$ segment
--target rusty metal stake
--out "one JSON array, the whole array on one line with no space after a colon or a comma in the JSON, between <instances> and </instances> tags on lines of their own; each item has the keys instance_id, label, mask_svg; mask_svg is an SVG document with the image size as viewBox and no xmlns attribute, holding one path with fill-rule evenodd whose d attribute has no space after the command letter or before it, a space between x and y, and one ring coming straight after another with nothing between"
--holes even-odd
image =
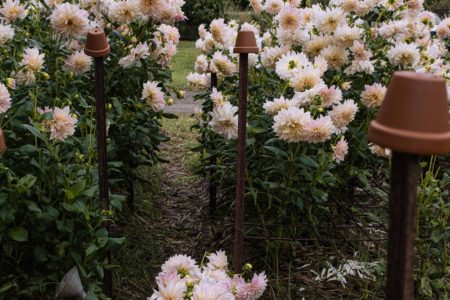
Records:
<instances>
[{"instance_id":1,"label":"rusty metal stake","mask_svg":"<svg viewBox=\"0 0 450 300\"><path fill-rule=\"evenodd\" d=\"M96 113L97 135L98 162L99 185L101 209L108 212L110 208L109 204L108 179L107 158L106 119L105 105L104 84L104 57L95 57L95 81L96 103ZM103 285L103 291L108 297L112 297L113 292L112 281L112 272L109 270L105 270ZM108 261L111 263L111 253L110 250L107 254ZM104 225L110 234L110 223Z\"/></svg>"},{"instance_id":2,"label":"rusty metal stake","mask_svg":"<svg viewBox=\"0 0 450 300\"><path fill-rule=\"evenodd\" d=\"M244 231L244 211L246 167L246 124L247 114L248 70L248 53L241 53L239 61L239 104L238 127L238 137L237 146L238 150L237 165L236 203L235 204L235 233L234 256L234 270L237 274L241 272L243 263Z\"/></svg>"},{"instance_id":3,"label":"rusty metal stake","mask_svg":"<svg viewBox=\"0 0 450 300\"><path fill-rule=\"evenodd\" d=\"M215 166L217 163L217 156L214 152L214 155L211 155L210 160L211 169L210 170L209 194L210 202L210 215L212 215L215 213L217 206L217 184L214 178L214 170L212 166ZM211 73L211 91L212 89L217 87L217 82L218 82L216 73ZM212 150L215 152L216 148Z\"/></svg>"},{"instance_id":4,"label":"rusty metal stake","mask_svg":"<svg viewBox=\"0 0 450 300\"><path fill-rule=\"evenodd\" d=\"M419 160L417 155L398 152L393 152L391 176L391 192L389 206L390 210L389 219L388 263L387 273L386 296L386 300L409 300L414 299L413 272L414 250L414 246L416 231L417 185L420 173Z\"/></svg>"}]
</instances>

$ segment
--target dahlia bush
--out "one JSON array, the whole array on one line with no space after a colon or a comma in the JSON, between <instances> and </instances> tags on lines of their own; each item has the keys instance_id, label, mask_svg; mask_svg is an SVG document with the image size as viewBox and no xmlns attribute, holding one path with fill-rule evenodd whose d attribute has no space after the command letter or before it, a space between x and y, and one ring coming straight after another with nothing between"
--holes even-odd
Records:
<instances>
[{"instance_id":1,"label":"dahlia bush","mask_svg":"<svg viewBox=\"0 0 450 300\"><path fill-rule=\"evenodd\" d=\"M247 280L245 278L250 274L246 274L252 269L249 264L246 265L244 274L232 274L228 268L228 258L222 250L215 253L209 254L206 258L208 262L199 266L195 260L188 256L184 255L176 255L168 259L161 267L161 271L156 278L158 288L148 300L186 299L197 300L255 300L260 298L265 292L267 285L267 281L265 273L255 274Z\"/></svg>"},{"instance_id":2,"label":"dahlia bush","mask_svg":"<svg viewBox=\"0 0 450 300\"><path fill-rule=\"evenodd\" d=\"M126 196L124 180L133 180L133 167L142 163L152 164L158 162L158 145L168 138L161 132L160 118L172 116L163 113L171 81L170 62L176 52L179 35L174 23L185 19L182 9L183 0L66 1L32 1L6 0L0 4L0 127L5 133L8 149L0 158L0 290L1 298L16 299L47 299L47 295L53 295L62 276L73 267L77 265L90 300L103 297L99 286L106 267L112 267L106 260L106 251L123 242L122 238L110 236L104 226L105 221L114 219ZM110 211L101 211L98 199L98 187L93 60L83 52L87 30L102 27L109 38L111 53L105 60L105 81L107 100L108 145L109 167L112 190Z\"/></svg>"},{"instance_id":3,"label":"dahlia bush","mask_svg":"<svg viewBox=\"0 0 450 300\"><path fill-rule=\"evenodd\" d=\"M188 80L192 87L201 91L199 98L204 98L203 112L197 116L199 120L198 127L203 132L202 149L207 155L204 161L205 169L214 171L214 177L226 189L234 188L237 127L238 56L232 52L238 30L254 31L260 53L249 55L250 74L249 79L247 156L247 210L249 219L263 220L261 227L249 226L248 231L255 235L274 237L294 237L317 234L319 224L330 210L329 202L352 204L353 187L370 188L370 180L387 178L389 150L369 143L367 139L368 126L382 104L392 72L403 70L432 73L450 80L450 35L449 18L439 21L434 13L424 10L422 0L333 0L326 6L317 4L311 5L311 1L251 0L255 15L254 22L241 24L218 19L199 27L200 38L195 45L202 53L196 60L194 72L189 75ZM219 77L218 88L209 92L210 77L207 67ZM296 228L275 226L281 223L285 225L302 224L306 221L310 226Z\"/></svg>"}]
</instances>

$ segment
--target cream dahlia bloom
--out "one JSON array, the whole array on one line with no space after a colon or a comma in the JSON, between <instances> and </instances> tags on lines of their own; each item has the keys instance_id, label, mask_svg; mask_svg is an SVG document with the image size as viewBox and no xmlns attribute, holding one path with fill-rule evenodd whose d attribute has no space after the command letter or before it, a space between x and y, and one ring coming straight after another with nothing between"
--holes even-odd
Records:
<instances>
[{"instance_id":1,"label":"cream dahlia bloom","mask_svg":"<svg viewBox=\"0 0 450 300\"><path fill-rule=\"evenodd\" d=\"M278 112L284 109L288 109L289 107L294 106L294 102L290 100L286 99L282 96L279 98L277 98L272 101L266 101L263 106L264 109L267 114L274 115L278 114Z\"/></svg>"},{"instance_id":2,"label":"cream dahlia bloom","mask_svg":"<svg viewBox=\"0 0 450 300\"><path fill-rule=\"evenodd\" d=\"M218 284L213 281L209 280L202 280L199 284L194 287L192 294L191 300L236 300L232 292L227 290L226 284Z\"/></svg>"},{"instance_id":3,"label":"cream dahlia bloom","mask_svg":"<svg viewBox=\"0 0 450 300\"><path fill-rule=\"evenodd\" d=\"M228 27L223 18L219 19L215 19L211 22L210 27L210 31L212 36L218 43L223 44L226 42L229 30Z\"/></svg>"},{"instance_id":4,"label":"cream dahlia bloom","mask_svg":"<svg viewBox=\"0 0 450 300\"><path fill-rule=\"evenodd\" d=\"M262 13L260 12L264 9L263 8L262 0L250 0L250 4L256 14Z\"/></svg>"},{"instance_id":5,"label":"cream dahlia bloom","mask_svg":"<svg viewBox=\"0 0 450 300\"><path fill-rule=\"evenodd\" d=\"M227 102L226 98L224 97L222 93L217 90L218 89L214 87L212 90L210 97L215 107L216 106L221 106L225 103Z\"/></svg>"},{"instance_id":6,"label":"cream dahlia bloom","mask_svg":"<svg viewBox=\"0 0 450 300\"><path fill-rule=\"evenodd\" d=\"M288 80L292 78L303 68L310 65L307 56L302 53L290 52L285 54L280 58L276 64L276 73L281 79Z\"/></svg>"},{"instance_id":7,"label":"cream dahlia bloom","mask_svg":"<svg viewBox=\"0 0 450 300\"><path fill-rule=\"evenodd\" d=\"M337 7L338 8L328 8L324 10L319 9L315 11L314 18L314 24L317 29L322 33L331 34L339 27L346 23L346 14L341 8Z\"/></svg>"},{"instance_id":8,"label":"cream dahlia bloom","mask_svg":"<svg viewBox=\"0 0 450 300\"><path fill-rule=\"evenodd\" d=\"M225 102L222 106L216 106L211 114L210 112L211 118L209 124L212 128L214 132L228 139L233 139L237 138L238 130L238 117L236 114L238 110L238 107L234 106L229 102Z\"/></svg>"},{"instance_id":9,"label":"cream dahlia bloom","mask_svg":"<svg viewBox=\"0 0 450 300\"><path fill-rule=\"evenodd\" d=\"M68 71L73 72L77 75L79 75L85 73L89 71L92 64L92 58L87 55L82 51L77 51L71 55L65 60L65 64L63 68Z\"/></svg>"},{"instance_id":10,"label":"cream dahlia bloom","mask_svg":"<svg viewBox=\"0 0 450 300\"><path fill-rule=\"evenodd\" d=\"M210 75L205 73L201 74L197 73L190 73L187 77L188 82L190 86L193 90L204 90L209 88L211 82Z\"/></svg>"},{"instance_id":11,"label":"cream dahlia bloom","mask_svg":"<svg viewBox=\"0 0 450 300\"><path fill-rule=\"evenodd\" d=\"M341 137L341 138L336 145L332 147L333 151L333 158L335 162L339 163L345 160L345 158L348 153L348 148L349 150L348 144L344 137Z\"/></svg>"},{"instance_id":12,"label":"cream dahlia bloom","mask_svg":"<svg viewBox=\"0 0 450 300\"><path fill-rule=\"evenodd\" d=\"M14 34L15 32L13 27L9 25L6 25L0 24L0 47L2 47L5 45L7 41L11 40L14 36Z\"/></svg>"},{"instance_id":13,"label":"cream dahlia bloom","mask_svg":"<svg viewBox=\"0 0 450 300\"><path fill-rule=\"evenodd\" d=\"M287 6L283 8L275 18L276 21L278 21L280 27L284 30L288 30L293 31L298 30L301 24L300 14L300 10L296 8Z\"/></svg>"},{"instance_id":14,"label":"cream dahlia bloom","mask_svg":"<svg viewBox=\"0 0 450 300\"><path fill-rule=\"evenodd\" d=\"M296 74L295 74L291 80L291 85L297 93L298 92L302 92L306 90L314 88L317 85L323 83L321 76L322 75L320 70L312 67L308 67L301 70Z\"/></svg>"},{"instance_id":15,"label":"cream dahlia bloom","mask_svg":"<svg viewBox=\"0 0 450 300\"><path fill-rule=\"evenodd\" d=\"M152 300L183 300L185 296L187 288L186 283L183 281L173 282L175 281L170 281L166 286L158 285L158 291L154 291L153 295L149 298L147 299Z\"/></svg>"},{"instance_id":16,"label":"cream dahlia bloom","mask_svg":"<svg viewBox=\"0 0 450 300\"><path fill-rule=\"evenodd\" d=\"M39 50L36 48L27 48L26 50L25 48L25 53L23 58L19 64L21 65L19 66L25 67L30 71L34 73L37 72L41 71L43 67L45 54L40 54Z\"/></svg>"},{"instance_id":17,"label":"cream dahlia bloom","mask_svg":"<svg viewBox=\"0 0 450 300\"><path fill-rule=\"evenodd\" d=\"M8 90L6 86L2 83L0 83L0 113L5 113L11 106L11 98Z\"/></svg>"},{"instance_id":18,"label":"cream dahlia bloom","mask_svg":"<svg viewBox=\"0 0 450 300\"><path fill-rule=\"evenodd\" d=\"M342 92L338 87L334 86L329 87L325 86L323 86L318 90L318 94L320 98L321 102L321 106L326 108L331 106L334 104L339 103L342 99Z\"/></svg>"},{"instance_id":19,"label":"cream dahlia bloom","mask_svg":"<svg viewBox=\"0 0 450 300\"><path fill-rule=\"evenodd\" d=\"M202 54L197 57L195 62L195 66L194 68L197 73L204 73L208 71L208 65L209 65L207 56Z\"/></svg>"},{"instance_id":20,"label":"cream dahlia bloom","mask_svg":"<svg viewBox=\"0 0 450 300\"><path fill-rule=\"evenodd\" d=\"M9 23L14 21L18 19L22 20L27 16L28 12L25 8L24 6L20 5L20 0L5 0L2 7L0 10L0 13L3 17L6 22Z\"/></svg>"},{"instance_id":21,"label":"cream dahlia bloom","mask_svg":"<svg viewBox=\"0 0 450 300\"><path fill-rule=\"evenodd\" d=\"M214 270L227 270L228 264L228 260L226 255L224 251L218 251L214 253L209 255L208 258L209 261L207 265L208 268Z\"/></svg>"},{"instance_id":22,"label":"cream dahlia bloom","mask_svg":"<svg viewBox=\"0 0 450 300\"><path fill-rule=\"evenodd\" d=\"M450 18L446 18L440 22L436 29L437 36L441 39L450 38Z\"/></svg>"},{"instance_id":23,"label":"cream dahlia bloom","mask_svg":"<svg viewBox=\"0 0 450 300\"><path fill-rule=\"evenodd\" d=\"M179 274L183 277L187 275L193 276L197 276L200 274L200 270L195 261L191 257L184 255L176 255L171 257L163 264L161 268L162 272L167 273L175 273Z\"/></svg>"},{"instance_id":24,"label":"cream dahlia bloom","mask_svg":"<svg viewBox=\"0 0 450 300\"><path fill-rule=\"evenodd\" d=\"M348 61L349 52L343 47L331 45L329 45L320 52L321 55L327 60L328 64L331 69L340 70L342 66L346 64Z\"/></svg>"},{"instance_id":25,"label":"cream dahlia bloom","mask_svg":"<svg viewBox=\"0 0 450 300\"><path fill-rule=\"evenodd\" d=\"M361 99L362 103L368 107L377 107L381 106L381 105L384 100L387 90L387 88L378 83L376 83L372 85L365 85L365 89L364 90L361 94Z\"/></svg>"},{"instance_id":26,"label":"cream dahlia bloom","mask_svg":"<svg viewBox=\"0 0 450 300\"><path fill-rule=\"evenodd\" d=\"M282 48L278 47L265 47L262 52L261 55L261 61L264 66L268 68L275 68L277 62L285 51Z\"/></svg>"},{"instance_id":27,"label":"cream dahlia bloom","mask_svg":"<svg viewBox=\"0 0 450 300\"><path fill-rule=\"evenodd\" d=\"M264 10L268 13L274 15L278 14L283 7L284 6L284 2L281 0L266 0L264 7Z\"/></svg>"},{"instance_id":28,"label":"cream dahlia bloom","mask_svg":"<svg viewBox=\"0 0 450 300\"><path fill-rule=\"evenodd\" d=\"M53 118L50 127L51 134L50 135L50 139L62 141L66 139L67 137L72 136L75 132L75 125L78 119L70 114L70 110L68 106L67 106L62 109L58 108L53 109Z\"/></svg>"},{"instance_id":29,"label":"cream dahlia bloom","mask_svg":"<svg viewBox=\"0 0 450 300\"><path fill-rule=\"evenodd\" d=\"M278 137L286 141L291 142L296 142L305 141L308 136L308 133L306 129L307 124L311 121L311 116L309 112L305 112L304 109L296 107L290 107L287 109L282 109L274 118L274 124L272 128Z\"/></svg>"},{"instance_id":30,"label":"cream dahlia bloom","mask_svg":"<svg viewBox=\"0 0 450 300\"><path fill-rule=\"evenodd\" d=\"M159 86L158 88L158 83L153 81L153 82L147 81L149 82L144 83L142 94L142 99L146 101L151 106L153 110L157 112L162 110L165 107L164 94L161 88Z\"/></svg>"},{"instance_id":31,"label":"cream dahlia bloom","mask_svg":"<svg viewBox=\"0 0 450 300\"><path fill-rule=\"evenodd\" d=\"M247 283L244 282L238 285L236 289L237 291L237 299L241 299L250 300L257 299L262 296L267 286L267 279L265 274L264 272L259 274L254 274L253 278L252 278L251 282Z\"/></svg>"},{"instance_id":32,"label":"cream dahlia bloom","mask_svg":"<svg viewBox=\"0 0 450 300\"><path fill-rule=\"evenodd\" d=\"M88 12L82 9L77 5L68 3L64 3L57 6L52 13L50 17L50 20L53 30L66 36L76 36L85 34L89 25Z\"/></svg>"},{"instance_id":33,"label":"cream dahlia bloom","mask_svg":"<svg viewBox=\"0 0 450 300\"><path fill-rule=\"evenodd\" d=\"M385 148L375 144L369 144L369 148L370 150L374 155L382 157L389 158L391 154L391 150L387 148Z\"/></svg>"},{"instance_id":34,"label":"cream dahlia bloom","mask_svg":"<svg viewBox=\"0 0 450 300\"><path fill-rule=\"evenodd\" d=\"M306 125L306 141L310 143L320 143L329 140L336 129L330 117L331 116L322 116L316 119L311 119Z\"/></svg>"},{"instance_id":35,"label":"cream dahlia bloom","mask_svg":"<svg viewBox=\"0 0 450 300\"><path fill-rule=\"evenodd\" d=\"M415 67L419 61L420 57L420 53L418 48L416 44L399 43L387 51L387 56L391 64L405 68L411 67Z\"/></svg>"},{"instance_id":36,"label":"cream dahlia bloom","mask_svg":"<svg viewBox=\"0 0 450 300\"><path fill-rule=\"evenodd\" d=\"M211 61L211 65L212 71L219 75L225 76L229 76L234 74L237 70L236 65L225 55L221 52L219 51L215 53L214 54Z\"/></svg>"},{"instance_id":37,"label":"cream dahlia bloom","mask_svg":"<svg viewBox=\"0 0 450 300\"><path fill-rule=\"evenodd\" d=\"M338 133L344 133L347 129L348 124L353 121L355 117L358 110L357 106L353 100L347 100L342 103L334 106L332 110L330 111L329 116L330 116L334 126L335 126Z\"/></svg>"},{"instance_id":38,"label":"cream dahlia bloom","mask_svg":"<svg viewBox=\"0 0 450 300\"><path fill-rule=\"evenodd\" d=\"M113 2L109 9L108 13L112 21L116 22L120 24L129 24L135 21L141 17L140 8L139 4L137 0L124 0L126 1Z\"/></svg>"},{"instance_id":39,"label":"cream dahlia bloom","mask_svg":"<svg viewBox=\"0 0 450 300\"><path fill-rule=\"evenodd\" d=\"M35 82L36 82L36 77L35 72L32 71L28 69L21 69L16 75L15 80L18 86L22 86L31 84Z\"/></svg>"}]
</instances>

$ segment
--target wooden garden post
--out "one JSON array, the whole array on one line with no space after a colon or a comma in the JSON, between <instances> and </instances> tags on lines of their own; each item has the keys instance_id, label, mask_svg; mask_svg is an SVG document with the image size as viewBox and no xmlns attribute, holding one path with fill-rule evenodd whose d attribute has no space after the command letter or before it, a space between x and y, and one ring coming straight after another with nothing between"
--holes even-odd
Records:
<instances>
[{"instance_id":1,"label":"wooden garden post","mask_svg":"<svg viewBox=\"0 0 450 300\"><path fill-rule=\"evenodd\" d=\"M106 120L104 86L104 59L110 52L110 48L104 31L100 29L93 29L88 32L85 49L86 54L94 58L95 68L95 82L96 104L97 143L98 153L98 163L99 185L101 209L107 211L110 209L109 198L107 161L107 139ZM105 295L111 298L113 294L112 279L112 273L110 270L106 270L104 274L103 289ZM111 263L111 252L108 252L107 256L110 263ZM110 234L110 225L109 222L105 225Z\"/></svg>"},{"instance_id":2,"label":"wooden garden post","mask_svg":"<svg viewBox=\"0 0 450 300\"><path fill-rule=\"evenodd\" d=\"M217 206L217 184L214 178L214 172L213 168L211 168L210 173L209 191L210 207L210 215L212 216L216 210ZM217 88L218 82L218 78L216 73L212 72L212 70L208 69L211 74L211 91L215 88ZM210 161L211 166L216 165L217 161L217 157L215 153L214 155L211 156Z\"/></svg>"},{"instance_id":3,"label":"wooden garden post","mask_svg":"<svg viewBox=\"0 0 450 300\"><path fill-rule=\"evenodd\" d=\"M0 154L4 153L5 152L7 147L6 146L5 138L3 132L1 128L0 131Z\"/></svg>"},{"instance_id":4,"label":"wooden garden post","mask_svg":"<svg viewBox=\"0 0 450 300\"><path fill-rule=\"evenodd\" d=\"M392 300L409 300L414 299L413 265L414 259L414 247L416 231L416 214L418 181L420 172L419 161L419 155L429 155L444 154L450 152L450 132L448 114L448 102L445 79L436 76L411 72L396 72L391 81L384 101L376 119L371 125L369 132L369 141L393 150L391 172L391 191L389 203L389 219L388 262L385 299Z\"/></svg>"},{"instance_id":5,"label":"wooden garden post","mask_svg":"<svg viewBox=\"0 0 450 300\"><path fill-rule=\"evenodd\" d=\"M238 124L238 137L237 146L238 150L237 163L237 180L236 185L235 220L234 264L234 271L239 274L242 269L244 234L244 205L245 195L246 147L246 134L247 112L248 73L248 57L250 53L258 53L259 51L256 42L256 38L254 32L250 31L242 31L238 33L234 53L239 53L239 101Z\"/></svg>"}]
</instances>

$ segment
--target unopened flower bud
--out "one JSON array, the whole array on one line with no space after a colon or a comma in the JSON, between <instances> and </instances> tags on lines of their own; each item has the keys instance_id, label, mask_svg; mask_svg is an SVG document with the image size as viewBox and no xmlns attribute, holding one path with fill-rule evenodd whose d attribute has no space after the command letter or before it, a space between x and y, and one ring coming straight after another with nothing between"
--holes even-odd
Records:
<instances>
[{"instance_id":1,"label":"unopened flower bud","mask_svg":"<svg viewBox=\"0 0 450 300\"><path fill-rule=\"evenodd\" d=\"M44 80L49 80L50 79L50 75L48 73L44 72L40 73L43 75Z\"/></svg>"},{"instance_id":2,"label":"unopened flower bud","mask_svg":"<svg viewBox=\"0 0 450 300\"><path fill-rule=\"evenodd\" d=\"M138 40L137 39L134 35L131 39L131 43L136 44Z\"/></svg>"},{"instance_id":3,"label":"unopened flower bud","mask_svg":"<svg viewBox=\"0 0 450 300\"><path fill-rule=\"evenodd\" d=\"M253 267L251 264L247 263L246 263L243 268L245 271L251 271Z\"/></svg>"},{"instance_id":4,"label":"unopened flower bud","mask_svg":"<svg viewBox=\"0 0 450 300\"><path fill-rule=\"evenodd\" d=\"M174 101L175 100L171 97L169 97L166 102L168 106L169 106L173 105Z\"/></svg>"},{"instance_id":5,"label":"unopened flower bud","mask_svg":"<svg viewBox=\"0 0 450 300\"><path fill-rule=\"evenodd\" d=\"M353 82L344 82L343 84L342 82L341 88L345 91L349 90L351 87L351 83Z\"/></svg>"},{"instance_id":6,"label":"unopened flower bud","mask_svg":"<svg viewBox=\"0 0 450 300\"><path fill-rule=\"evenodd\" d=\"M15 79L13 78L7 78L6 80L6 84L8 88L13 89L15 89L16 85Z\"/></svg>"},{"instance_id":7,"label":"unopened flower bud","mask_svg":"<svg viewBox=\"0 0 450 300\"><path fill-rule=\"evenodd\" d=\"M107 103L106 106L106 107L109 112L112 108L112 104L111 103Z\"/></svg>"},{"instance_id":8,"label":"unopened flower bud","mask_svg":"<svg viewBox=\"0 0 450 300\"><path fill-rule=\"evenodd\" d=\"M183 90L179 90L181 91L178 91L177 97L180 99L184 99L186 95L186 92Z\"/></svg>"}]
</instances>

